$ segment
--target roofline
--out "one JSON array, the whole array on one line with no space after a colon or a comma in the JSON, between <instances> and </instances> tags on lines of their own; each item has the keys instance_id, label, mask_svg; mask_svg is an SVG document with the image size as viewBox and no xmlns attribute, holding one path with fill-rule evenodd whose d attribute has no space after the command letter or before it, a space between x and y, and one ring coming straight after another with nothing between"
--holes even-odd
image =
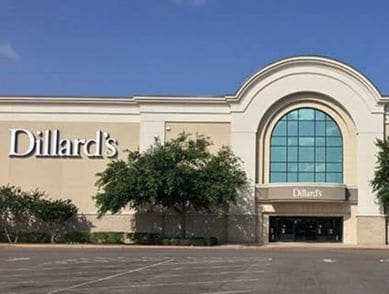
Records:
<instances>
[{"instance_id":1,"label":"roofline","mask_svg":"<svg viewBox=\"0 0 389 294\"><path fill-rule=\"evenodd\" d=\"M375 88L382 98L389 98L389 94L383 94L375 84L372 80L356 67L348 63L336 58L324 55L314 54L299 54L297 55L292 55L276 59L260 67L256 70L243 81L238 88L238 89L232 96L236 96L244 85L252 79L255 76L261 72L274 65L292 60L303 58L312 58L327 59L327 60L342 64L348 67L354 71L358 73L365 79Z\"/></svg>"},{"instance_id":2,"label":"roofline","mask_svg":"<svg viewBox=\"0 0 389 294\"><path fill-rule=\"evenodd\" d=\"M133 104L135 103L134 99L125 98L121 97L81 97L71 96L67 97L59 96L0 96L0 104L3 103L73 103L75 102L85 104L95 103L106 104L118 103L127 104Z\"/></svg>"}]
</instances>

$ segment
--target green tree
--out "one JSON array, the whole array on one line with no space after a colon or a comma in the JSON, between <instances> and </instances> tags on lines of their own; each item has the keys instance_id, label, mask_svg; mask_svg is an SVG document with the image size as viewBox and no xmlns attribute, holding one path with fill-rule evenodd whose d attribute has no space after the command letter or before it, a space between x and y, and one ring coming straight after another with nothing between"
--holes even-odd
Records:
<instances>
[{"instance_id":1,"label":"green tree","mask_svg":"<svg viewBox=\"0 0 389 294\"><path fill-rule=\"evenodd\" d=\"M389 205L389 142L388 138L383 140L376 140L376 144L379 150L377 157L377 162L374 179L371 182L373 189L373 191L377 193L377 197L383 205Z\"/></svg>"},{"instance_id":2,"label":"green tree","mask_svg":"<svg viewBox=\"0 0 389 294\"><path fill-rule=\"evenodd\" d=\"M163 210L163 216L167 209L173 210L181 217L181 237L186 238L186 218L188 211L210 211L229 203L235 203L241 189L243 189L247 181L245 173L241 167L240 160L227 148L222 148L216 155L209 152L210 141L202 136L192 139L189 134L181 133L178 137L169 141L164 144L157 138L152 146L143 153L135 152L130 152L127 161L117 160L110 162L104 171L97 174L99 178L97 184L99 191L95 197L96 204L99 209L99 214L103 215L108 212L117 213L123 208L128 206L138 211L146 206L157 207Z\"/></svg>"},{"instance_id":3,"label":"green tree","mask_svg":"<svg viewBox=\"0 0 389 294\"><path fill-rule=\"evenodd\" d=\"M50 237L51 243L54 243L59 233L64 230L67 222L71 219L76 216L78 210L76 206L68 199L64 200L60 199L54 200L41 198L34 202L33 214L35 215L36 219L42 222Z\"/></svg>"},{"instance_id":4,"label":"green tree","mask_svg":"<svg viewBox=\"0 0 389 294\"><path fill-rule=\"evenodd\" d=\"M10 243L17 243L21 233L29 231L35 221L32 211L35 202L43 196L43 194L36 190L31 192L24 192L18 187L8 185L6 186L0 186L0 222L3 232Z\"/></svg>"}]
</instances>

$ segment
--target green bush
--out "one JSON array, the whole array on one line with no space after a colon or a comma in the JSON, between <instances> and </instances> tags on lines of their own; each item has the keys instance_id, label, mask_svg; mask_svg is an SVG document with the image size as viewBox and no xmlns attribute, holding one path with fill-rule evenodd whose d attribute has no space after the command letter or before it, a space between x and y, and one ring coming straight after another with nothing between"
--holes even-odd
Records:
<instances>
[{"instance_id":1,"label":"green bush","mask_svg":"<svg viewBox=\"0 0 389 294\"><path fill-rule=\"evenodd\" d=\"M50 235L46 233L42 232L24 232L23 234L22 232L19 238L19 242L24 243L49 243L50 241Z\"/></svg>"},{"instance_id":2,"label":"green bush","mask_svg":"<svg viewBox=\"0 0 389 294\"><path fill-rule=\"evenodd\" d=\"M202 237L180 238L162 238L160 234L156 233L150 233L138 232L134 233L112 232L85 232L75 231L61 236L58 240L59 243L66 243L70 244L74 243L81 244L121 244L148 245L165 245L188 246L213 246L218 244L218 240L214 237L206 238ZM50 243L50 234L43 232L23 232L19 234L19 241L25 243ZM8 242L8 240L4 233L0 233L0 242Z\"/></svg>"},{"instance_id":3,"label":"green bush","mask_svg":"<svg viewBox=\"0 0 389 294\"><path fill-rule=\"evenodd\" d=\"M124 233L120 232L93 232L95 233L91 233L91 243L98 244L124 244Z\"/></svg>"},{"instance_id":4,"label":"green bush","mask_svg":"<svg viewBox=\"0 0 389 294\"><path fill-rule=\"evenodd\" d=\"M208 240L208 244L206 245L210 246L213 246L218 245L218 239L215 237L210 237L210 238L206 240Z\"/></svg>"},{"instance_id":5,"label":"green bush","mask_svg":"<svg viewBox=\"0 0 389 294\"><path fill-rule=\"evenodd\" d=\"M45 231L50 235L50 242L55 243L60 236L66 229L66 224L73 218L77 215L78 210L76 206L74 205L70 199L65 200L59 199L54 200L50 199L44 199L40 194L39 198L37 197L34 201L31 212L37 220L39 220L44 227Z\"/></svg>"},{"instance_id":6,"label":"green bush","mask_svg":"<svg viewBox=\"0 0 389 294\"><path fill-rule=\"evenodd\" d=\"M121 232L82 232L76 231L64 235L60 241L66 243L80 243L84 244L88 243L95 244L124 244L125 233Z\"/></svg>"},{"instance_id":7,"label":"green bush","mask_svg":"<svg viewBox=\"0 0 389 294\"><path fill-rule=\"evenodd\" d=\"M128 233L126 236L130 243L134 244L143 245L161 245L162 243L162 239L160 234L156 233L155 233L154 233L134 232L136 233Z\"/></svg>"},{"instance_id":8,"label":"green bush","mask_svg":"<svg viewBox=\"0 0 389 294\"><path fill-rule=\"evenodd\" d=\"M47 233L41 232L21 232L19 233L18 234L18 242L23 243L49 243L50 241L50 237ZM8 239L5 233L0 233L0 242L8 242ZM14 233L10 233L10 236L13 240L15 237Z\"/></svg>"},{"instance_id":9,"label":"green bush","mask_svg":"<svg viewBox=\"0 0 389 294\"><path fill-rule=\"evenodd\" d=\"M66 227L70 220L76 216L78 209L69 199L65 200L60 199L54 200L45 198L46 194L37 190L29 192L22 191L20 187L0 185L0 231L4 234L1 238L6 237L6 241L10 243L25 242L34 243L41 242L45 242L48 234L50 237L50 242L56 242L60 235L66 231ZM43 233L35 233L37 232L45 232Z\"/></svg>"},{"instance_id":10,"label":"green bush","mask_svg":"<svg viewBox=\"0 0 389 294\"><path fill-rule=\"evenodd\" d=\"M218 242L217 238L213 237L208 238L200 237L193 237L191 238L165 238L162 240L162 244L165 245L186 246L214 246L218 244Z\"/></svg>"},{"instance_id":11,"label":"green bush","mask_svg":"<svg viewBox=\"0 0 389 294\"><path fill-rule=\"evenodd\" d=\"M75 231L64 235L60 241L60 242L67 243L91 243L91 233L89 232L85 232Z\"/></svg>"}]
</instances>

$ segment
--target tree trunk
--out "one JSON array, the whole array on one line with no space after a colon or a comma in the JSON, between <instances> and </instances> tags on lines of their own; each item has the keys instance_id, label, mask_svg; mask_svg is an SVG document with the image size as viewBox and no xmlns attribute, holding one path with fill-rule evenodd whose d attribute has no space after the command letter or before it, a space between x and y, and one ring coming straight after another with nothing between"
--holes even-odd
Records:
<instances>
[{"instance_id":1,"label":"tree trunk","mask_svg":"<svg viewBox=\"0 0 389 294\"><path fill-rule=\"evenodd\" d=\"M184 210L181 214L181 238L184 239L186 238L186 211Z\"/></svg>"},{"instance_id":2,"label":"tree trunk","mask_svg":"<svg viewBox=\"0 0 389 294\"><path fill-rule=\"evenodd\" d=\"M224 219L224 242L226 242L227 243L229 238L228 234L229 226L229 205L227 204L225 204L223 209Z\"/></svg>"},{"instance_id":3,"label":"tree trunk","mask_svg":"<svg viewBox=\"0 0 389 294\"><path fill-rule=\"evenodd\" d=\"M15 245L18 241L19 233L16 233L15 236L14 243Z\"/></svg>"},{"instance_id":4,"label":"tree trunk","mask_svg":"<svg viewBox=\"0 0 389 294\"><path fill-rule=\"evenodd\" d=\"M166 216L166 212L164 209L162 212L161 227L161 237L164 238L165 238L165 224Z\"/></svg>"},{"instance_id":5,"label":"tree trunk","mask_svg":"<svg viewBox=\"0 0 389 294\"><path fill-rule=\"evenodd\" d=\"M50 243L55 243L55 239L57 234L57 229L55 225L56 224L50 224L49 227L50 239Z\"/></svg>"},{"instance_id":6,"label":"tree trunk","mask_svg":"<svg viewBox=\"0 0 389 294\"><path fill-rule=\"evenodd\" d=\"M9 243L12 243L12 241L10 237L9 233L6 227L5 226L4 231Z\"/></svg>"},{"instance_id":7,"label":"tree trunk","mask_svg":"<svg viewBox=\"0 0 389 294\"><path fill-rule=\"evenodd\" d=\"M185 204L183 204L178 207L174 207L175 212L178 214L181 219L180 221L181 221L180 233L180 237L184 239L186 238L186 214L188 209Z\"/></svg>"}]
</instances>

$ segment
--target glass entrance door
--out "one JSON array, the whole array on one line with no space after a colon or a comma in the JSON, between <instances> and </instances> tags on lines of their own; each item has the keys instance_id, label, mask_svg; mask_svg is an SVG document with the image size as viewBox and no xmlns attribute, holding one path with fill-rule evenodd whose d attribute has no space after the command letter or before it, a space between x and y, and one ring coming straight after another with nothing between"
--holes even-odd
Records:
<instances>
[{"instance_id":1,"label":"glass entrance door","mask_svg":"<svg viewBox=\"0 0 389 294\"><path fill-rule=\"evenodd\" d=\"M342 217L309 217L301 216L303 217L295 216L290 217L280 216L271 216L270 221L269 241L274 242L342 242Z\"/></svg>"},{"instance_id":2,"label":"glass entrance door","mask_svg":"<svg viewBox=\"0 0 389 294\"><path fill-rule=\"evenodd\" d=\"M295 230L295 234L294 241L314 241L318 238L316 237L317 231L317 220L313 218L299 218L301 219L296 219L294 220Z\"/></svg>"}]
</instances>

